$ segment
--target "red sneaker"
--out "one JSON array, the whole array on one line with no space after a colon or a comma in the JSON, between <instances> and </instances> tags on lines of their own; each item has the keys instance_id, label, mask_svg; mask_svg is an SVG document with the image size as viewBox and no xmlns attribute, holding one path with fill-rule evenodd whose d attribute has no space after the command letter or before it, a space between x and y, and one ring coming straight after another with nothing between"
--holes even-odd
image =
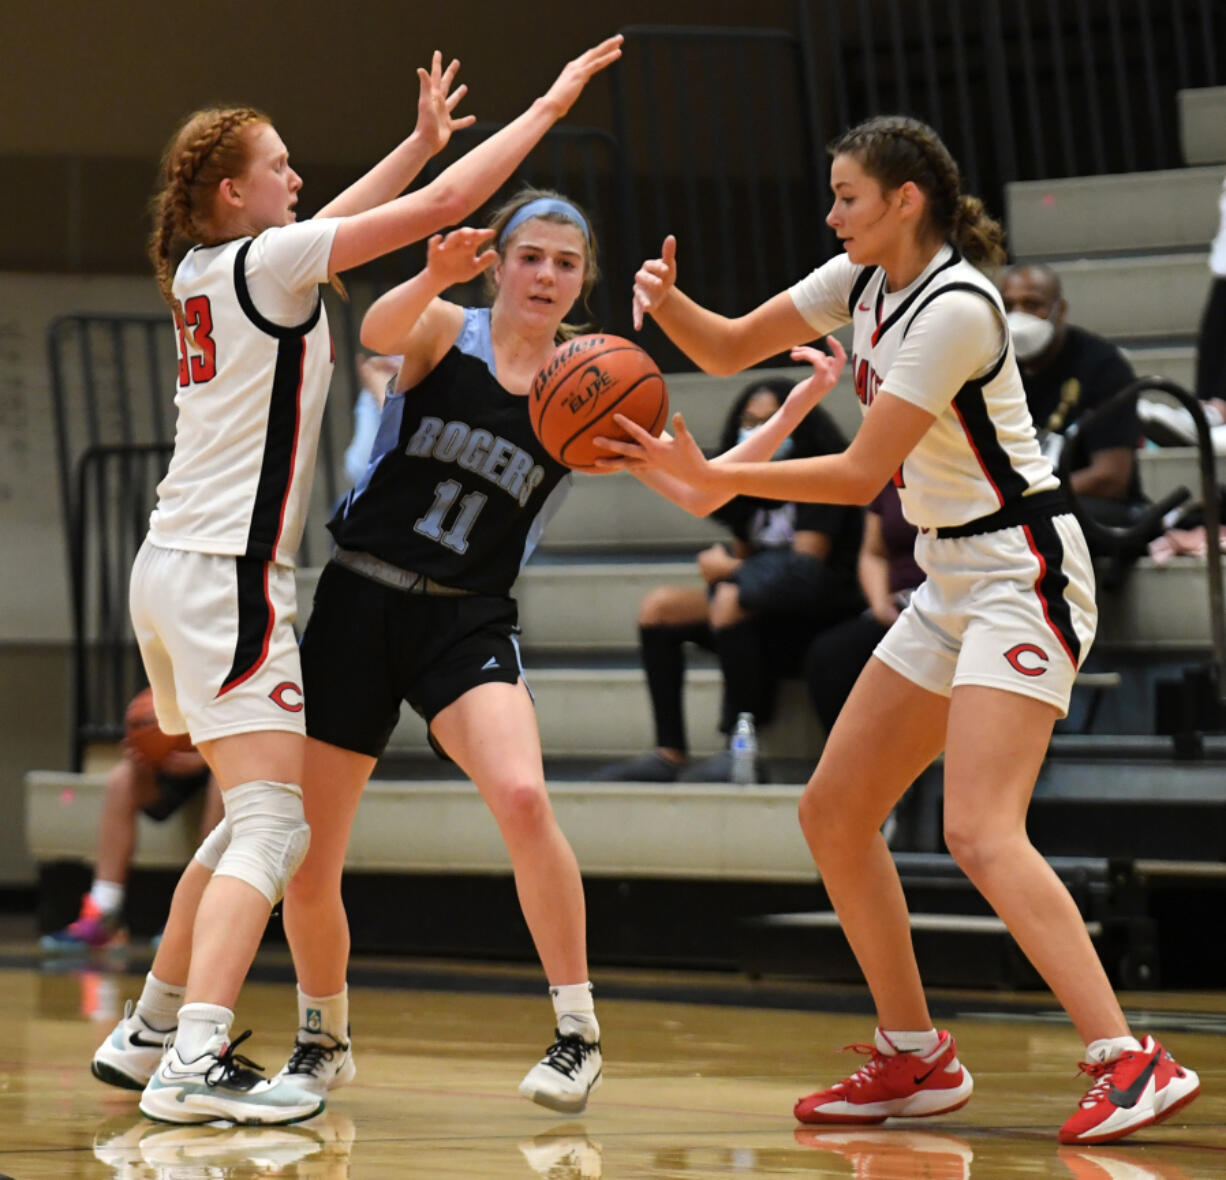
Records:
<instances>
[{"instance_id":1,"label":"red sneaker","mask_svg":"<svg viewBox=\"0 0 1226 1180\"><path fill-rule=\"evenodd\" d=\"M1183 1067L1152 1037L1147 1036L1141 1043L1141 1051L1130 1051L1107 1063L1081 1063L1078 1068L1094 1080L1077 1110L1061 1129L1058 1136L1060 1142L1068 1144L1098 1144L1113 1141L1168 1118L1195 1098L1199 1091L1199 1079L1196 1073Z\"/></svg>"},{"instance_id":2,"label":"red sneaker","mask_svg":"<svg viewBox=\"0 0 1226 1180\"><path fill-rule=\"evenodd\" d=\"M937 1048L927 1055L909 1052L884 1055L874 1045L856 1044L845 1048L868 1055L868 1062L846 1079L827 1089L800 1099L793 1110L798 1121L809 1124L877 1124L890 1117L923 1117L951 1112L968 1103L973 1090L973 1079L957 1060L955 1041L947 1031L942 1031Z\"/></svg>"}]
</instances>

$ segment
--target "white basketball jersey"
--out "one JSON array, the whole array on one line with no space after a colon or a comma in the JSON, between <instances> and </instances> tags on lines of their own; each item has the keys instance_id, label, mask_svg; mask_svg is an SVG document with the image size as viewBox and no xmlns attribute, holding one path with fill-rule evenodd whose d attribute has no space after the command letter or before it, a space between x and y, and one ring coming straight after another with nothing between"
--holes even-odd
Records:
<instances>
[{"instance_id":1,"label":"white basketball jersey","mask_svg":"<svg viewBox=\"0 0 1226 1180\"><path fill-rule=\"evenodd\" d=\"M912 283L896 293L886 290L886 275L880 268L857 266L840 254L789 289L796 307L821 335L851 320L855 328L850 359L856 392L865 411L882 389L932 413L937 420L906 458L895 477L905 517L917 527L957 526L990 514L1021 497L1060 486L1038 444L1012 348L1002 303L993 283L946 244Z\"/></svg>"},{"instance_id":2,"label":"white basketball jersey","mask_svg":"<svg viewBox=\"0 0 1226 1180\"><path fill-rule=\"evenodd\" d=\"M150 522L150 541L159 546L292 564L305 525L323 411L333 366L333 349L318 284L324 281L337 221L326 219L266 230L258 236L191 250L178 268L173 287L195 341L193 349L180 334L175 449Z\"/></svg>"}]
</instances>

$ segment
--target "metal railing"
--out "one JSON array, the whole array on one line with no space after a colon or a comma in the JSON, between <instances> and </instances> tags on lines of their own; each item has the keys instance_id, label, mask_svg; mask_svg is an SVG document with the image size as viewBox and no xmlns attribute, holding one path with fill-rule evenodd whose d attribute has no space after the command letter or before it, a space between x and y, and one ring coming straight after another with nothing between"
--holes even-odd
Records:
<instances>
[{"instance_id":1,"label":"metal railing","mask_svg":"<svg viewBox=\"0 0 1226 1180\"><path fill-rule=\"evenodd\" d=\"M1081 417L1065 431L1066 444L1062 449L1057 472L1086 536L1105 550L1127 550L1160 534L1166 513L1192 497L1188 488L1175 489L1128 525L1113 525L1095 519L1076 494L1069 477L1072 456L1078 449L1079 438L1097 422L1107 419L1123 405L1135 401L1143 391L1162 392L1177 401L1191 416L1196 429L1202 513L1206 532L1206 565L1209 623L1218 698L1226 705L1226 609L1221 558L1219 495L1215 454L1209 424L1199 399L1176 383L1164 378L1148 376L1136 380Z\"/></svg>"},{"instance_id":2,"label":"metal railing","mask_svg":"<svg viewBox=\"0 0 1226 1180\"><path fill-rule=\"evenodd\" d=\"M170 443L123 444L87 447L77 461L74 485L75 516L69 539L73 625L73 676L72 759L74 770L81 770L86 748L93 742L118 740L122 736L125 708L145 679L130 622L128 586L132 563L147 530L149 514L156 500L156 487L165 472L172 449Z\"/></svg>"}]
</instances>

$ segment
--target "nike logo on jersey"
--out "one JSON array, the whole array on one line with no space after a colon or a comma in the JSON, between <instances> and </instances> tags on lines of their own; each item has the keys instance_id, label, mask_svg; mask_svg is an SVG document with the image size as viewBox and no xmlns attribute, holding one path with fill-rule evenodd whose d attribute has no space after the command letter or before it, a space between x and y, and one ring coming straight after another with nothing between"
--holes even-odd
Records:
<instances>
[{"instance_id":1,"label":"nike logo on jersey","mask_svg":"<svg viewBox=\"0 0 1226 1180\"><path fill-rule=\"evenodd\" d=\"M858 305L858 310L863 312L867 312L871 310L869 306L863 303Z\"/></svg>"},{"instance_id":2,"label":"nike logo on jersey","mask_svg":"<svg viewBox=\"0 0 1226 1180\"><path fill-rule=\"evenodd\" d=\"M1118 1107L1125 1108L1133 1107L1141 1097L1151 1079L1161 1055L1161 1050L1155 1052L1145 1067L1127 1088L1121 1090L1113 1085L1109 1087L1108 1095L1109 1101Z\"/></svg>"},{"instance_id":3,"label":"nike logo on jersey","mask_svg":"<svg viewBox=\"0 0 1226 1180\"><path fill-rule=\"evenodd\" d=\"M496 657L490 657L482 666L481 670L500 669L501 666Z\"/></svg>"}]
</instances>

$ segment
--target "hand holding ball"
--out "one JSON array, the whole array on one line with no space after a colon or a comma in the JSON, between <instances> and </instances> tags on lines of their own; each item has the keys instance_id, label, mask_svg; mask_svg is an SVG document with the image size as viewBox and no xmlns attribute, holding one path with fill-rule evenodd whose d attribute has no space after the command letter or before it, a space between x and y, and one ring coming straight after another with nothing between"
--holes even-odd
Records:
<instances>
[{"instance_id":1,"label":"hand holding ball","mask_svg":"<svg viewBox=\"0 0 1226 1180\"><path fill-rule=\"evenodd\" d=\"M560 345L534 378L529 397L530 422L540 441L551 456L572 469L601 474L595 460L617 457L591 442L595 437L630 438L612 419L618 412L658 437L668 418L668 391L659 369L647 353L629 340L601 333L574 337Z\"/></svg>"}]
</instances>

